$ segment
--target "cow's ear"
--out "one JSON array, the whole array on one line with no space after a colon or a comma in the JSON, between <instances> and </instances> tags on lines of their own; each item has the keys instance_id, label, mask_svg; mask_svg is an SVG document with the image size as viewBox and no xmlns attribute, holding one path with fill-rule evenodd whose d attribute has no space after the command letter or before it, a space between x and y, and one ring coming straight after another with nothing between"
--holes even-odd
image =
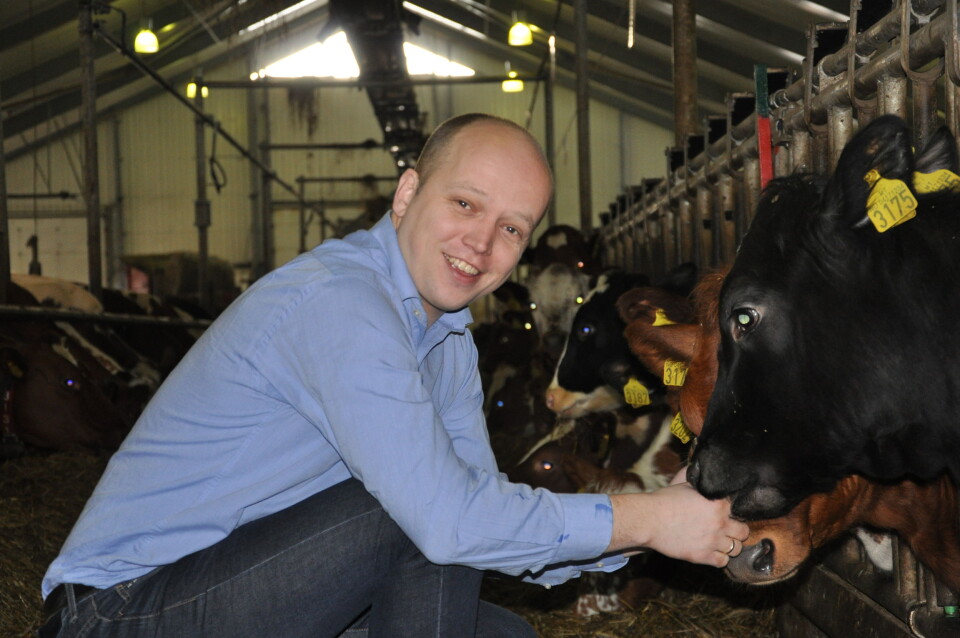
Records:
<instances>
[{"instance_id":1,"label":"cow's ear","mask_svg":"<svg viewBox=\"0 0 960 638\"><path fill-rule=\"evenodd\" d=\"M916 165L915 170L922 173L932 173L938 170L945 169L955 173L958 172L958 156L956 142L954 137L947 127L942 127L933 134L925 147L916 157Z\"/></svg>"},{"instance_id":2,"label":"cow's ear","mask_svg":"<svg viewBox=\"0 0 960 638\"><path fill-rule=\"evenodd\" d=\"M825 211L829 218L844 225L860 224L865 218L866 203L872 185L864 178L873 170L881 177L890 180L902 180L910 184L914 165L910 134L905 122L897 116L885 115L874 120L855 135L845 147L839 159L836 170L827 187Z\"/></svg>"}]
</instances>

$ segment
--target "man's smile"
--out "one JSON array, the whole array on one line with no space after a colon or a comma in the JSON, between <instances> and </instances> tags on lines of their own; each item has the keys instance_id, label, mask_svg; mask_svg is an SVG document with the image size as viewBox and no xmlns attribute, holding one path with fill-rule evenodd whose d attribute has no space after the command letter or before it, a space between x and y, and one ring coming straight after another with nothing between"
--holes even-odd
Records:
<instances>
[{"instance_id":1,"label":"man's smile","mask_svg":"<svg viewBox=\"0 0 960 638\"><path fill-rule=\"evenodd\" d=\"M453 257L444 253L444 257L452 267L458 271L467 275L474 276L480 274L480 271L475 267L467 262L455 257Z\"/></svg>"}]
</instances>

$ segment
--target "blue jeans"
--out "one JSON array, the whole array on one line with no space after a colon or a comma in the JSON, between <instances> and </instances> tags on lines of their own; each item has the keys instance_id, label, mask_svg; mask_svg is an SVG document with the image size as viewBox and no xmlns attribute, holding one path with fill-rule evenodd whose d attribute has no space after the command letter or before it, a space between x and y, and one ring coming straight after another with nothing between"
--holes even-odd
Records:
<instances>
[{"instance_id":1,"label":"blue jeans","mask_svg":"<svg viewBox=\"0 0 960 638\"><path fill-rule=\"evenodd\" d=\"M357 480L348 480L278 513L241 526L221 542L147 574L81 598L73 609L62 609L60 638L159 636L176 638L208 636L281 638L312 637L468 637L499 638L536 637L532 627L513 613L478 599L483 572L462 566L439 566L427 560Z\"/></svg>"}]
</instances>

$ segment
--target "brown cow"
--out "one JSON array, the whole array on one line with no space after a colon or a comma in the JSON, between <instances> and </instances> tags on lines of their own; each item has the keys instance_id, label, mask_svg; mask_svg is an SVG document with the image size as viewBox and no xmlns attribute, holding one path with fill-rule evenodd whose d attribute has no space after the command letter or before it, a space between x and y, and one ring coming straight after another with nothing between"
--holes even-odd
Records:
<instances>
[{"instance_id":1,"label":"brown cow","mask_svg":"<svg viewBox=\"0 0 960 638\"><path fill-rule=\"evenodd\" d=\"M87 450L116 449L140 412L123 408L138 402L140 409L149 397L146 388L131 387L121 375L110 374L90 352L52 321L36 318L19 319L14 317L0 322L0 362L2 366L4 439L11 443L3 448L4 454L12 456L24 450L13 442L24 444L26 449ZM7 290L8 304L24 306L37 305L32 296L16 284L10 283Z\"/></svg>"},{"instance_id":2,"label":"brown cow","mask_svg":"<svg viewBox=\"0 0 960 638\"><path fill-rule=\"evenodd\" d=\"M857 525L865 525L896 531L942 582L955 591L960 591L960 516L956 486L945 476L926 484L907 480L895 483L877 483L856 474L842 479L831 492L813 494L781 518L750 522L751 533L741 553L730 561L727 570L730 577L743 582L762 584L776 582L793 576L812 551ZM672 389L672 403L678 406L687 427L696 435L701 430L717 374L717 352L720 338L717 305L724 272L717 272L704 277L694 293L699 323L653 327L639 299L628 294L621 297L619 309L627 326L625 333L631 348L652 372L662 376L665 361L669 359L689 362L684 386Z\"/></svg>"}]
</instances>

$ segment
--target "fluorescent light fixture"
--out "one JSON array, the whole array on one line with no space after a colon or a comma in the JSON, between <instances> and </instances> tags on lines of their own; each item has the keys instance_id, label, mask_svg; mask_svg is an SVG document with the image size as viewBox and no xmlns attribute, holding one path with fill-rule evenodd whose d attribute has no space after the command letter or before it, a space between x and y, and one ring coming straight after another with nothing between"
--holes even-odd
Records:
<instances>
[{"instance_id":1,"label":"fluorescent light fixture","mask_svg":"<svg viewBox=\"0 0 960 638\"><path fill-rule=\"evenodd\" d=\"M465 26L457 22L423 8L410 2L404 1L402 7L415 14L454 30L481 40L488 40L487 36L480 32Z\"/></svg>"},{"instance_id":2,"label":"fluorescent light fixture","mask_svg":"<svg viewBox=\"0 0 960 638\"><path fill-rule=\"evenodd\" d=\"M313 44L267 66L259 73L260 77L328 77L346 79L359 78L359 67L343 31L332 35L323 42ZM474 70L409 42L404 42L404 49L408 72L412 75L461 76L471 76L475 74Z\"/></svg>"},{"instance_id":3,"label":"fluorescent light fixture","mask_svg":"<svg viewBox=\"0 0 960 638\"><path fill-rule=\"evenodd\" d=\"M265 26L290 14L319 1L320 0L303 0L277 13L267 17L248 26L246 28L240 29L239 34L249 33ZM245 4L245 0L241 0L238 4Z\"/></svg>"}]
</instances>

